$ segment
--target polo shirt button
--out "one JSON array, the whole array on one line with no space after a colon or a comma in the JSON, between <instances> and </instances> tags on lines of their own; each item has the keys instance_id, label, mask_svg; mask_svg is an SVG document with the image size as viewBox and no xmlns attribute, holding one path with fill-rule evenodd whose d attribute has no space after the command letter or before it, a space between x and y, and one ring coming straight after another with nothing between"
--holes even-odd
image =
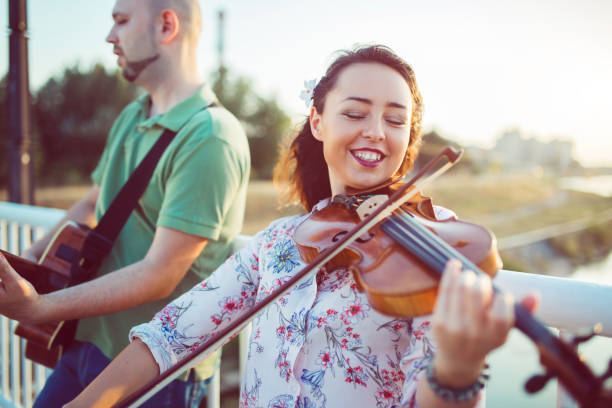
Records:
<instances>
[{"instance_id":1,"label":"polo shirt button","mask_svg":"<svg viewBox=\"0 0 612 408\"><path fill-rule=\"evenodd\" d=\"M143 133L147 131L147 127L146 126L138 125L137 124L136 129L137 131L141 133Z\"/></svg>"}]
</instances>

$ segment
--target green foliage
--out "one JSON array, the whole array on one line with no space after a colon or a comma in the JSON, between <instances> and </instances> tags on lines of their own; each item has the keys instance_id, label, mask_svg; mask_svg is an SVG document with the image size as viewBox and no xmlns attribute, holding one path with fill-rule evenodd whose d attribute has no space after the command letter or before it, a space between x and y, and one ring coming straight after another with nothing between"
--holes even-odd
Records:
<instances>
[{"instance_id":1,"label":"green foliage","mask_svg":"<svg viewBox=\"0 0 612 408\"><path fill-rule=\"evenodd\" d=\"M557 236L549 240L550 246L563 255L571 259L578 264L584 264L599 261L607 257L612 249L612 222L605 222L607 223L593 224L588 228L575 233Z\"/></svg>"},{"instance_id":2,"label":"green foliage","mask_svg":"<svg viewBox=\"0 0 612 408\"><path fill-rule=\"evenodd\" d=\"M82 71L77 67L67 68L61 76L49 79L37 92L33 106L33 116L38 137L37 142L40 154L36 155L38 159L39 181L57 183L84 181L95 166L102 152L108 133L114 120L124 107L136 97L137 89L134 85L123 80L118 73L108 73L102 65L97 64L88 71Z\"/></svg>"},{"instance_id":3,"label":"green foliage","mask_svg":"<svg viewBox=\"0 0 612 408\"><path fill-rule=\"evenodd\" d=\"M124 80L118 72L107 72L100 63L87 70L83 70L76 66L65 69L62 74L48 80L33 96L32 116L33 151L37 184L65 184L86 181L96 164L103 149L110 127L123 108L137 97L138 90L136 86ZM254 177L270 179L278 155L277 146L290 124L289 118L279 106L274 98L264 98L256 94L250 81L242 77L228 79L227 70L222 68L213 77L213 87L223 105L238 117L249 136ZM7 81L6 75L0 82L0 142L5 157L8 126ZM0 169L0 185L6 185L7 165L6 158L2 157Z\"/></svg>"},{"instance_id":4,"label":"green foliage","mask_svg":"<svg viewBox=\"0 0 612 408\"><path fill-rule=\"evenodd\" d=\"M430 131L422 136L422 144L419 151L419 154L415 163L415 169L420 169L431 160L446 147L449 146L456 148L462 148L459 144L453 141L444 138L435 131ZM449 174L453 172L457 172L466 171L472 173L477 169L472 159L464 152L463 156L459 162L449 170Z\"/></svg>"},{"instance_id":5,"label":"green foliage","mask_svg":"<svg viewBox=\"0 0 612 408\"><path fill-rule=\"evenodd\" d=\"M290 125L290 120L286 113L280 108L274 98L265 98L257 95L253 89L252 83L245 77L229 78L228 70L223 66L213 75L213 89L222 104L240 120L249 138L253 178L268 179L272 177L273 169L278 157L278 147L283 135L287 132Z\"/></svg>"}]
</instances>

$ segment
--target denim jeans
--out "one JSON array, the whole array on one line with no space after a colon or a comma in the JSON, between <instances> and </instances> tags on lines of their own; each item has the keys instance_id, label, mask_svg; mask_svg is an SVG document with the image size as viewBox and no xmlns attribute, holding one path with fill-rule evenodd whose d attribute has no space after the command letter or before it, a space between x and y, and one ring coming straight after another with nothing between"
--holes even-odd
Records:
<instances>
[{"instance_id":1,"label":"denim jeans","mask_svg":"<svg viewBox=\"0 0 612 408\"><path fill-rule=\"evenodd\" d=\"M86 388L111 361L92 343L75 341L66 351L47 380L43 389L34 403L33 408L58 408L72 400ZM207 381L197 381L192 370L187 381L174 380L163 389L148 400L142 407L151 408L175 407L180 408L197 408L200 401L205 395Z\"/></svg>"}]
</instances>

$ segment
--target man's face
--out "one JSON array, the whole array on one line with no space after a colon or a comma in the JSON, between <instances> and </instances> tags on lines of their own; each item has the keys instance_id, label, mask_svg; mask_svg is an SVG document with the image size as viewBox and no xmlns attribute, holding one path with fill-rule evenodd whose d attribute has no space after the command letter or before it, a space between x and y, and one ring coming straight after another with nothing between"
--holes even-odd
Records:
<instances>
[{"instance_id":1,"label":"man's face","mask_svg":"<svg viewBox=\"0 0 612 408\"><path fill-rule=\"evenodd\" d=\"M107 42L113 44L113 51L118 57L117 62L122 71L123 76L130 81L135 81L140 74L145 69L159 57L155 39L154 20L147 6L148 1L136 0L117 0L112 13L114 23L106 38Z\"/></svg>"}]
</instances>

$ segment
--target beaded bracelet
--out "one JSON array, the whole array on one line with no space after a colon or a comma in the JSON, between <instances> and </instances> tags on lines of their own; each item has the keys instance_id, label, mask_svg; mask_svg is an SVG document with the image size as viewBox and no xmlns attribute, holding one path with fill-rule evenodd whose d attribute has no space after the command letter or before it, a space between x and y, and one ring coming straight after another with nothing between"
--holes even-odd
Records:
<instances>
[{"instance_id":1,"label":"beaded bracelet","mask_svg":"<svg viewBox=\"0 0 612 408\"><path fill-rule=\"evenodd\" d=\"M484 387L489 377L489 365L486 363L483 369L475 383L465 388L457 389L447 387L439 383L434 374L433 365L433 361L431 361L426 368L426 376L429 386L435 395L447 402L452 403L461 403L474 399Z\"/></svg>"}]
</instances>

